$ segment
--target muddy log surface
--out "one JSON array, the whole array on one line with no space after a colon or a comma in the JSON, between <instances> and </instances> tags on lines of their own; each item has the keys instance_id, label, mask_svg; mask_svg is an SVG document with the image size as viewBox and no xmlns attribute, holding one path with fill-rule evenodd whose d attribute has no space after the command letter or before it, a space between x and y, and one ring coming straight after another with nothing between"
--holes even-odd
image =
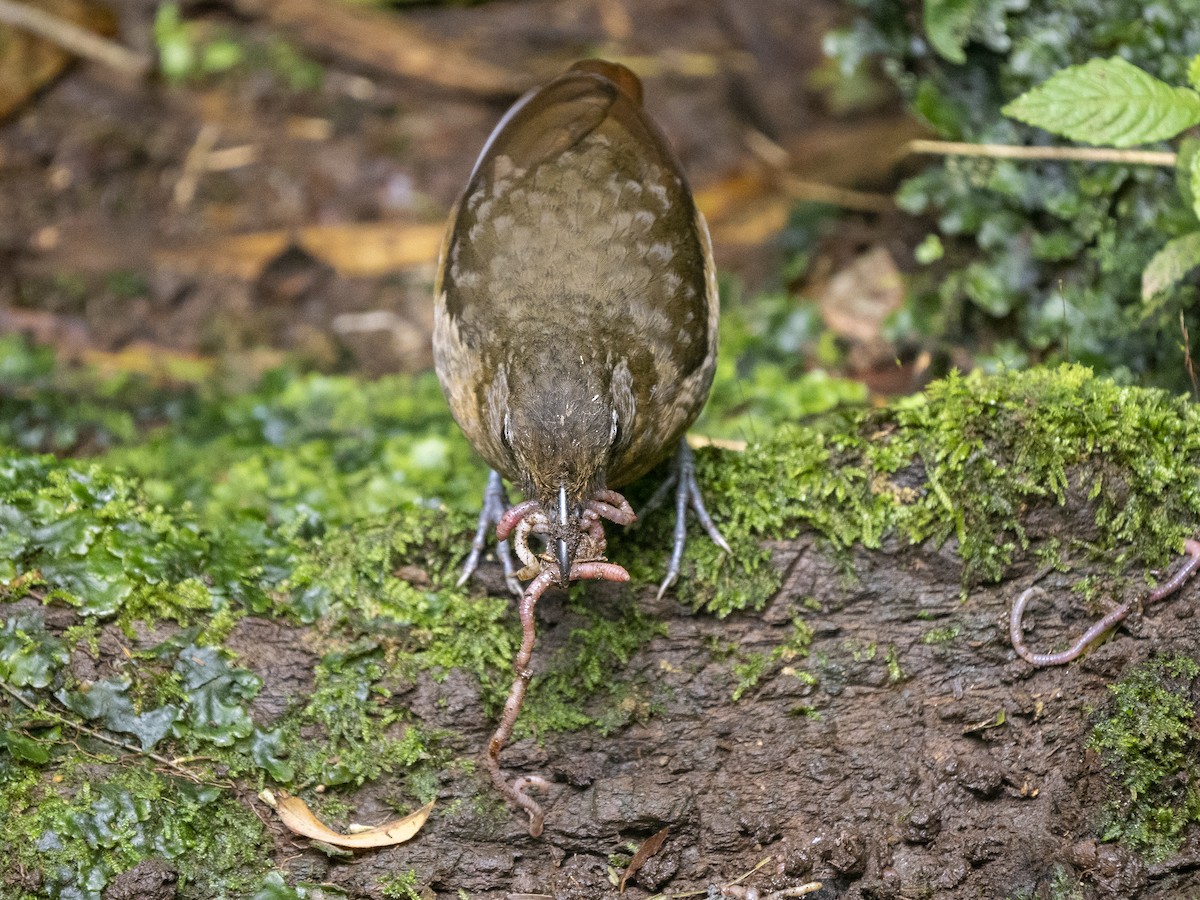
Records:
<instances>
[{"instance_id":1,"label":"muddy log surface","mask_svg":"<svg viewBox=\"0 0 1200 900\"><path fill-rule=\"evenodd\" d=\"M959 559L950 551L893 546L836 560L810 538L775 546L774 561L787 571L784 587L762 612L718 618L693 614L666 598L655 610L652 591L638 601L667 622L667 634L648 643L614 679L639 683L653 710L644 722L606 736L591 731L517 741L501 757L507 772L550 776L545 835L532 840L523 813L478 808L483 772L444 783L438 811L410 844L337 862L297 845L276 825L279 860L292 875L336 886L354 897L377 897L379 878L410 867L432 897L581 899L619 896L610 879L610 854L624 854L664 827L670 831L662 850L628 881L627 898L694 890L714 896L761 896L820 880L819 898L953 898L1050 897L1055 877L1070 876L1099 898L1179 898L1200 893L1200 850L1194 832L1179 854L1157 867L1096 838L1103 804L1113 789L1086 743L1095 717L1121 673L1159 652L1200 653L1193 615L1197 585L1132 620L1078 664L1037 671L1015 657L1007 638L1008 605L1037 575L1031 567L998 586L979 587L962 603ZM453 675L441 684L425 680L396 701L410 707L427 727L458 730L480 751L492 732L473 682ZM291 643L269 623L247 619L238 629L246 643L243 660L265 678L262 705L283 685L296 690L306 679L304 655L275 653ZM1048 594L1026 623L1034 647L1065 646L1093 620L1063 574L1040 580ZM776 663L735 703L732 667L714 648L768 651L784 642L797 615L814 629L810 655L794 667ZM533 667L562 646L573 623L560 593L550 592L539 609L539 643ZM615 602L620 589L589 584L587 598L599 606ZM374 821L369 786L354 796L360 819ZM766 860L766 864L725 895L719 890ZM816 685L795 675L801 667L816 676Z\"/></svg>"}]
</instances>

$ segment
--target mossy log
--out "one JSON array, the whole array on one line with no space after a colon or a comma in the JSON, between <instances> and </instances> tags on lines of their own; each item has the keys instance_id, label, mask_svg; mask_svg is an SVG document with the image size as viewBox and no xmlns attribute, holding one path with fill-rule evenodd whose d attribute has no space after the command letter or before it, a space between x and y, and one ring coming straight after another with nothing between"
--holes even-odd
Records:
<instances>
[{"instance_id":1,"label":"mossy log","mask_svg":"<svg viewBox=\"0 0 1200 900\"><path fill-rule=\"evenodd\" d=\"M1193 625L1196 585L1130 619L1077 664L1039 671L1016 657L1007 640L1010 601L1035 580L1047 593L1026 622L1032 644L1065 647L1102 609L1150 590L1200 524L1200 414L1188 399L1116 385L1079 367L944 379L916 397L787 426L743 452L704 450L698 457L709 506L736 551L729 558L694 535L676 593L654 601L670 525L663 513L610 540L610 556L633 573L632 585L587 584L542 600L531 693L504 767L552 775L545 835L537 840L491 790L478 762L508 684L519 627L496 566L462 591L452 586L471 531L466 489L481 472L468 463L423 470L442 435L442 463L465 458L442 413L411 413L436 423L373 454L348 450L387 429L367 410L340 427L328 397L353 396L354 384L312 379L215 434L187 422L89 461L9 452L0 457L0 809L0 897L616 898L619 875L642 840L669 828L663 847L628 880L627 898L717 887L717 896L766 896L820 880L820 897L1181 897L1200 893L1200 740L1194 720L1200 695L1200 634ZM348 855L289 836L254 795L264 785L300 793L330 823L378 822L437 799L423 832L405 846ZM377 498L416 485L421 499L373 512ZM314 408L326 409L323 428L300 427ZM456 486L433 503L438 477ZM245 422L275 423L254 439ZM403 485L379 485L390 465Z\"/></svg>"}]
</instances>

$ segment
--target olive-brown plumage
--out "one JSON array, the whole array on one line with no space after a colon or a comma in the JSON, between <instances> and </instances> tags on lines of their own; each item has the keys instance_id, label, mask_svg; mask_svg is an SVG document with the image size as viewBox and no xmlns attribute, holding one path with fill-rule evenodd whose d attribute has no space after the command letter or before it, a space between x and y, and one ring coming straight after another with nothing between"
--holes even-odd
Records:
<instances>
[{"instance_id":1,"label":"olive-brown plumage","mask_svg":"<svg viewBox=\"0 0 1200 900\"><path fill-rule=\"evenodd\" d=\"M455 418L488 464L548 510L557 509L562 487L573 519L597 490L619 487L641 476L673 452L704 404L715 368L718 302L707 229L667 141L641 108L638 79L622 67L596 61L580 64L516 104L491 136L451 217L439 268L435 328L435 365ZM577 530L569 527L557 536L577 546Z\"/></svg>"}]
</instances>

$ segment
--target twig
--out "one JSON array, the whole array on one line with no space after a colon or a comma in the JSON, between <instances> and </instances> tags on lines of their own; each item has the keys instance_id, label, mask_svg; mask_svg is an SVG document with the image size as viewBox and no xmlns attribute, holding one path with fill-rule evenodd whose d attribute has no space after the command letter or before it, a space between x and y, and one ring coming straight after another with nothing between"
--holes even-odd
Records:
<instances>
[{"instance_id":1,"label":"twig","mask_svg":"<svg viewBox=\"0 0 1200 900\"><path fill-rule=\"evenodd\" d=\"M0 22L28 32L54 44L75 55L100 63L131 77L143 77L152 67L152 60L148 57L102 37L87 29L30 5L9 0L0 0Z\"/></svg>"},{"instance_id":2,"label":"twig","mask_svg":"<svg viewBox=\"0 0 1200 900\"><path fill-rule=\"evenodd\" d=\"M174 187L173 199L177 208L186 209L195 197L201 175L208 170L208 159L220 136L220 128L215 124L206 121L200 128L196 139L185 158L181 175Z\"/></svg>"},{"instance_id":3,"label":"twig","mask_svg":"<svg viewBox=\"0 0 1200 900\"><path fill-rule=\"evenodd\" d=\"M201 778L180 766L170 759L119 740L53 711L37 707L4 682L0 680L0 688L11 697L37 715L45 715L71 728L81 731L98 740L133 754L150 759L197 783L205 783Z\"/></svg>"},{"instance_id":4,"label":"twig","mask_svg":"<svg viewBox=\"0 0 1200 900\"><path fill-rule=\"evenodd\" d=\"M821 203L860 212L887 212L895 209L895 203L889 195L860 191L800 178L788 171L793 163L792 155L784 148L756 129L751 128L746 131L744 138L748 149L763 162L774 170L779 185L789 198L802 201Z\"/></svg>"},{"instance_id":5,"label":"twig","mask_svg":"<svg viewBox=\"0 0 1200 900\"><path fill-rule=\"evenodd\" d=\"M822 203L858 212L889 212L896 208L893 199L887 195L854 190L801 179L786 173L779 175L779 183L790 198L803 201Z\"/></svg>"},{"instance_id":6,"label":"twig","mask_svg":"<svg viewBox=\"0 0 1200 900\"><path fill-rule=\"evenodd\" d=\"M941 141L919 139L908 142L904 148L906 154L926 154L950 156L970 156L1007 159L1029 160L1102 162L1171 167L1176 165L1177 153L1166 151L1124 150L1112 148L1076 147L1038 147Z\"/></svg>"}]
</instances>

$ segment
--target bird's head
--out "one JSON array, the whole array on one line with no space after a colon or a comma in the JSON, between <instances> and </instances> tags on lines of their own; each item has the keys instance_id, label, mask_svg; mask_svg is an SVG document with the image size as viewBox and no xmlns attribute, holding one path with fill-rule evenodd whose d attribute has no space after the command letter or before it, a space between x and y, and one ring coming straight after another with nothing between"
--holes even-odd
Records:
<instances>
[{"instance_id":1,"label":"bird's head","mask_svg":"<svg viewBox=\"0 0 1200 900\"><path fill-rule=\"evenodd\" d=\"M503 415L501 441L512 456L520 485L528 497L538 500L548 519L548 547L558 563L562 585L567 583L576 556L592 554L582 519L588 500L607 486L607 472L622 441L620 418L606 384L600 386L597 378L581 377L577 370L573 379L555 378L553 373L522 383L519 379L510 384L509 404Z\"/></svg>"}]
</instances>

